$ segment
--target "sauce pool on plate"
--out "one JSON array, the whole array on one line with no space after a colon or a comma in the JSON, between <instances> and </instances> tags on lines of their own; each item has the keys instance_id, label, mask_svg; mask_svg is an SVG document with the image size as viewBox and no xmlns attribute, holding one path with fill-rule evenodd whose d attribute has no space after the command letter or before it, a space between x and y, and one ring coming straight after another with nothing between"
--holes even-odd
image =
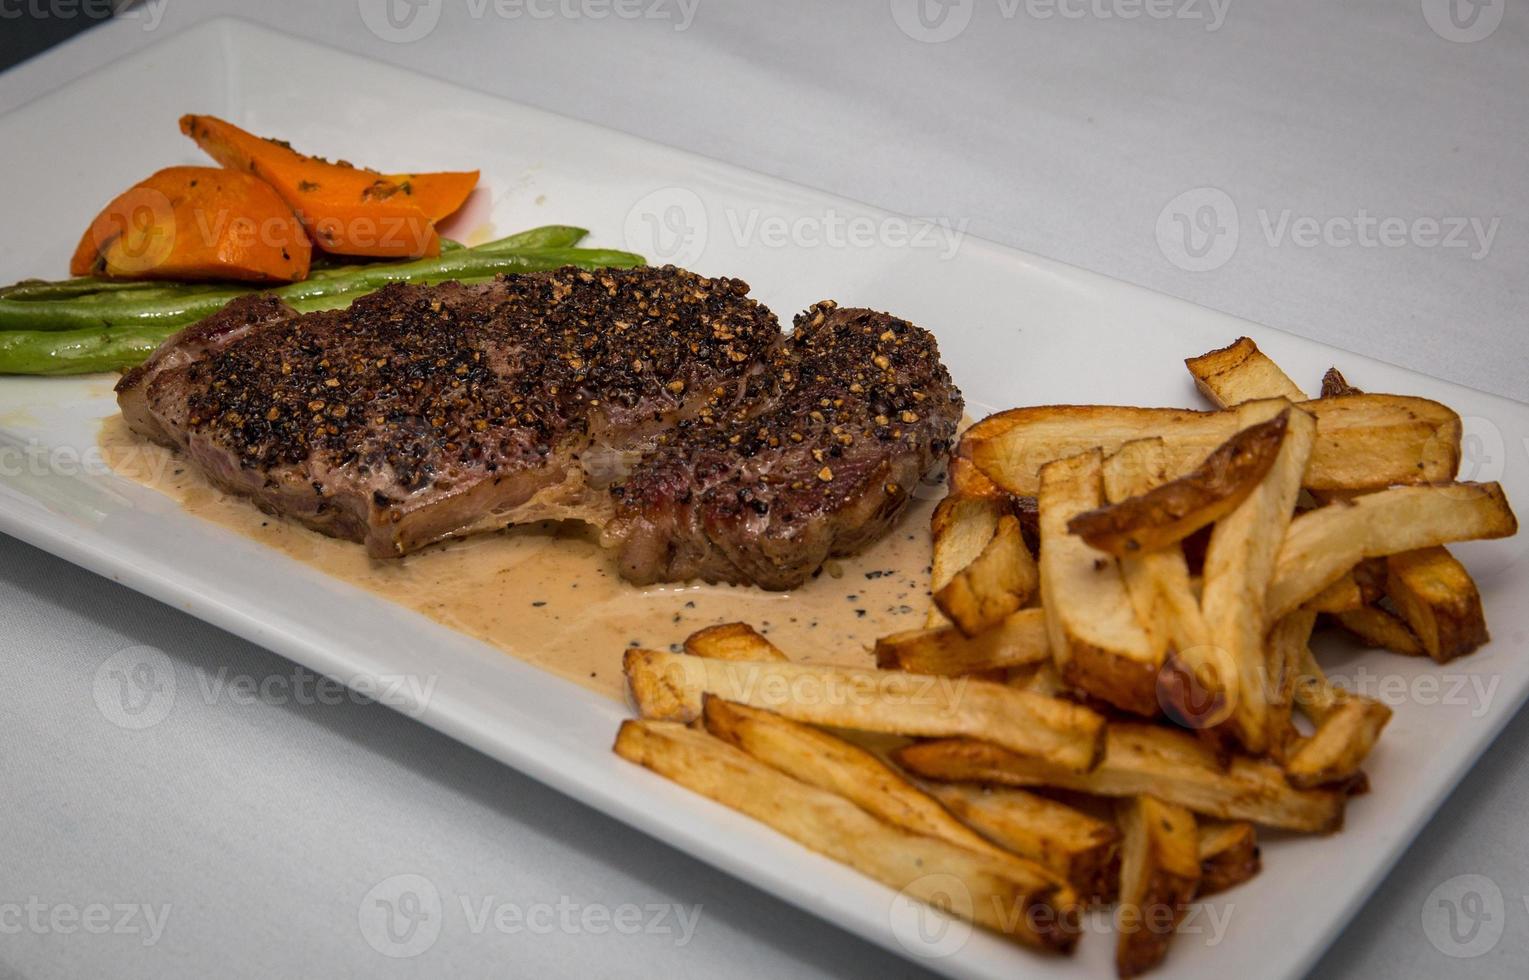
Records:
<instances>
[{"instance_id":1,"label":"sauce pool on plate","mask_svg":"<svg viewBox=\"0 0 1529 980\"><path fill-rule=\"evenodd\" d=\"M687 584L637 587L622 581L587 525L545 522L452 541L394 560L372 560L358 543L334 539L261 511L247 500L220 492L178 454L140 438L116 414L104 420L99 441L104 458L118 475L168 496L193 515L250 538L339 579L404 606L517 657L613 698L625 697L620 655L631 645L676 651L686 636L704 627L738 620L752 624L797 661L872 667L871 647L878 636L923 626L928 609L929 517L939 495L937 488L916 497L908 512L886 537L859 555L831 561L821 574L800 589L780 594L742 586Z\"/></svg>"}]
</instances>

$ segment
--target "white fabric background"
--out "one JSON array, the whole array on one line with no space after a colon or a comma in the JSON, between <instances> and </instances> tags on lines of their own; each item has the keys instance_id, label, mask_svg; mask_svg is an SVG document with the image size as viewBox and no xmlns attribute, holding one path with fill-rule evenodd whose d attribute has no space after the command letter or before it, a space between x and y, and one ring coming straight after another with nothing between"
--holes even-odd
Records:
<instances>
[{"instance_id":1,"label":"white fabric background","mask_svg":"<svg viewBox=\"0 0 1529 980\"><path fill-rule=\"evenodd\" d=\"M1500 28L1479 43L1454 43L1428 27L1424 0L1231 0L1218 30L1206 18L1037 17L1049 2L976 0L968 27L948 42L920 43L897 26L903 0L846 4L701 1L684 31L675 19L505 18L476 0L446 0L436 30L414 43L390 43L365 30L356 0L160 1L0 76L0 112L208 16L232 13L350 50L913 215L968 222L975 233L1498 394L1529 400L1523 269L1528 265L1529 5L1508 0ZM380 706L277 704L201 694L217 677L292 678L294 667L274 656L5 537L0 544L0 976L69 977L616 975L903 975L913 968L554 793ZM1519 718L1455 795L1316 971L1323 976L1520 975L1529 949L1529 861L1520 817L1529 801L1529 718ZM470 934L455 897L477 902L701 905L700 926L682 948L673 934ZM1501 223L1486 255L1413 241L1391 247L1269 241L1261 217L1356 218L1362 210L1378 219L1458 218ZM402 872L428 875L447 899L443 936L419 959L387 960L363 941L357 911L369 888ZM168 652L181 691L167 720L141 733L107 723L91 698L98 666L115 651L144 643ZM1194 274L1169 262L1156 234L1166 204L1197 187L1225 191L1241 221L1238 249L1219 269ZM1486 874L1501 889L1503 938L1479 959L1449 959L1423 932L1433 889L1462 874ZM7 930L3 902L170 904L163 937ZM1063 0L1068 10L1130 11L1133 0ZM344 79L314 100L343 106ZM24 193L24 175L7 172L12 193Z\"/></svg>"}]
</instances>

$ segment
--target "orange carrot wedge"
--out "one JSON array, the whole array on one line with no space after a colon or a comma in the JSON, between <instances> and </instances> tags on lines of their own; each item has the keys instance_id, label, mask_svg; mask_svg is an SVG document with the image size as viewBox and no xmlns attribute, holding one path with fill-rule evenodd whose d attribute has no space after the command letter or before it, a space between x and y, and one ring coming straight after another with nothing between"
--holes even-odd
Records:
<instances>
[{"instance_id":1,"label":"orange carrot wedge","mask_svg":"<svg viewBox=\"0 0 1529 980\"><path fill-rule=\"evenodd\" d=\"M112 200L92 222L81 239L70 264L70 274L139 279L232 280L265 283L290 282L307 278L311 255L310 241L287 203L267 183L241 172L211 167L173 167L159 171Z\"/></svg>"},{"instance_id":2,"label":"orange carrot wedge","mask_svg":"<svg viewBox=\"0 0 1529 980\"><path fill-rule=\"evenodd\" d=\"M180 120L181 129L224 167L254 174L270 183L297 213L321 249L335 254L383 257L419 257L439 254L439 243L433 223L459 208L476 184L477 172L387 175L343 162L336 163L299 153L283 142L260 138L216 117L188 115Z\"/></svg>"}]
</instances>

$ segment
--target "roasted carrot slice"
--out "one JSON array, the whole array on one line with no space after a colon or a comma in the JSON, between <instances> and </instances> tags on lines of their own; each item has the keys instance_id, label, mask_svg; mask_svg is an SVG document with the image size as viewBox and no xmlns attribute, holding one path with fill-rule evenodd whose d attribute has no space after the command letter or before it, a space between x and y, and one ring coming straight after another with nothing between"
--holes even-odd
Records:
<instances>
[{"instance_id":1,"label":"roasted carrot slice","mask_svg":"<svg viewBox=\"0 0 1529 980\"><path fill-rule=\"evenodd\" d=\"M463 172L441 172L384 176L379 179L390 186L384 187L374 184L371 194L381 193L401 197L421 210L430 220L438 222L460 209L476 185L479 177L478 171Z\"/></svg>"},{"instance_id":2,"label":"roasted carrot slice","mask_svg":"<svg viewBox=\"0 0 1529 980\"><path fill-rule=\"evenodd\" d=\"M297 152L284 142L260 138L216 117L188 115L180 120L181 129L223 166L253 174L271 183L297 213L321 249L337 254L388 257L414 257L439 254L439 243L433 223L460 208L478 180L477 171L389 175L342 162L332 162Z\"/></svg>"},{"instance_id":3,"label":"roasted carrot slice","mask_svg":"<svg viewBox=\"0 0 1529 980\"><path fill-rule=\"evenodd\" d=\"M286 202L267 183L244 173L211 167L170 167L154 174L109 202L84 233L71 261L70 274L139 279L230 280L257 282L289 282L307 278L311 254L310 240Z\"/></svg>"}]
</instances>

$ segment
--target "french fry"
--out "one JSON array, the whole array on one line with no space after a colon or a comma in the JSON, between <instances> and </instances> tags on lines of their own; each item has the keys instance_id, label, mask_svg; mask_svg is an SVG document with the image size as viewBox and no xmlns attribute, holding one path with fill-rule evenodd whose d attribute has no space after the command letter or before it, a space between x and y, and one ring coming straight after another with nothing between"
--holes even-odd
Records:
<instances>
[{"instance_id":1,"label":"french fry","mask_svg":"<svg viewBox=\"0 0 1529 980\"><path fill-rule=\"evenodd\" d=\"M791 778L717 738L676 723L623 721L614 746L615 753L687 788L761 822L814 851L846 865L906 895L964 917L1032 947L1066 953L1074 947L1079 933L1076 912L1067 906L1068 888L1018 859L999 861L991 853L971 851L940 839L910 832L882 821L841 796ZM950 876L960 882L964 892L953 898L949 893Z\"/></svg>"},{"instance_id":2,"label":"french fry","mask_svg":"<svg viewBox=\"0 0 1529 980\"><path fill-rule=\"evenodd\" d=\"M934 593L934 600L938 608L969 637L974 637L997 625L1024 605L1034 593L1038 584L1038 572L1035 562L1023 540L1018 519L1005 513L1000 518L991 539L978 556L964 568L957 572L945 586Z\"/></svg>"},{"instance_id":3,"label":"french fry","mask_svg":"<svg viewBox=\"0 0 1529 980\"><path fill-rule=\"evenodd\" d=\"M1040 664L1034 669L1020 676L1010 679L1010 685L1040 696L1065 699L1073 697L1075 692L1062 678L1053 661Z\"/></svg>"},{"instance_id":4,"label":"french fry","mask_svg":"<svg viewBox=\"0 0 1529 980\"><path fill-rule=\"evenodd\" d=\"M1013 495L1034 495L1039 489L1039 469L1048 462L1095 448L1109 455L1127 441L1159 435L1164 439L1169 477L1178 477L1199 465L1206 456L1244 427L1237 413L1229 410L1202 412L1177 409L1092 406L1044 406L1011 410L993 415L967 430L957 450L999 488ZM1302 402L1296 406L1316 418L1319 436L1302 483L1312 490L1373 490L1397 484L1420 484L1453 479L1460 462L1461 423L1455 412L1433 401L1401 396L1367 394Z\"/></svg>"},{"instance_id":5,"label":"french fry","mask_svg":"<svg viewBox=\"0 0 1529 980\"><path fill-rule=\"evenodd\" d=\"M1362 393L1361 390L1349 384L1341 372L1335 367L1331 367L1325 372L1321 382L1320 397L1327 398L1342 397Z\"/></svg>"},{"instance_id":6,"label":"french fry","mask_svg":"<svg viewBox=\"0 0 1529 980\"><path fill-rule=\"evenodd\" d=\"M957 499L963 498L974 499L988 498L997 501L1003 501L1007 495L987 477L968 459L954 457L950 459L947 476L948 496Z\"/></svg>"},{"instance_id":7,"label":"french fry","mask_svg":"<svg viewBox=\"0 0 1529 980\"><path fill-rule=\"evenodd\" d=\"M1217 407L1228 408L1249 400L1268 398L1284 398L1294 402L1305 401L1307 396L1250 338L1242 337L1229 346L1186 360L1186 365L1195 379L1197 388Z\"/></svg>"},{"instance_id":8,"label":"french fry","mask_svg":"<svg viewBox=\"0 0 1529 980\"><path fill-rule=\"evenodd\" d=\"M1273 621L1311 598L1365 558L1381 557L1436 546L1447 542L1510 536L1517 532L1517 521L1498 483L1460 483L1440 486L1396 487L1319 508L1301 515L1292 522L1280 548L1275 575L1268 592L1267 611Z\"/></svg>"},{"instance_id":9,"label":"french fry","mask_svg":"<svg viewBox=\"0 0 1529 980\"><path fill-rule=\"evenodd\" d=\"M1375 700L1357 695L1348 695L1325 713L1314 734L1299 745L1286 764L1286 776L1293 787L1310 788L1349 780L1359 772L1361 764L1374 747L1383 728L1392 715L1390 708Z\"/></svg>"},{"instance_id":10,"label":"french fry","mask_svg":"<svg viewBox=\"0 0 1529 980\"><path fill-rule=\"evenodd\" d=\"M1269 734L1268 753L1277 760L1284 759L1288 749L1299 737L1292 720L1296 691L1309 651L1309 640L1317 614L1307 609L1298 609L1285 616L1270 629L1266 642L1266 668L1269 686L1268 695L1269 712L1267 721Z\"/></svg>"},{"instance_id":11,"label":"french fry","mask_svg":"<svg viewBox=\"0 0 1529 980\"><path fill-rule=\"evenodd\" d=\"M1114 826L1071 807L1024 790L1003 788L988 788L967 784L931 784L928 791L954 816L1005 849L1043 865L1070 883L1079 895L1088 900L1102 899L1114 894L1114 882L1108 880L1114 870L1119 834Z\"/></svg>"},{"instance_id":12,"label":"french fry","mask_svg":"<svg viewBox=\"0 0 1529 980\"><path fill-rule=\"evenodd\" d=\"M1463 565L1442 546L1396 556L1388 560L1379 581L1408 622L1411 633L1432 658L1442 663L1475 650L1489 640L1477 586ZM1337 397L1360 393L1336 368L1330 368L1322 380L1322 397ZM1400 568L1394 579L1388 568L1393 566ZM1365 576L1359 578L1362 590L1366 587Z\"/></svg>"},{"instance_id":13,"label":"french fry","mask_svg":"<svg viewBox=\"0 0 1529 980\"><path fill-rule=\"evenodd\" d=\"M1222 686L1229 693L1230 725L1241 744L1253 755L1267 752L1271 739L1264 640L1268 629L1279 617L1263 615L1264 596L1276 568L1276 558L1290 520L1315 437L1315 424L1304 412L1290 411L1284 440L1275 463L1259 486L1232 512L1216 524L1206 554L1201 606L1214 650L1224 657L1232 676L1219 678ZM1254 424L1279 409L1280 402L1246 402L1235 411L1248 424Z\"/></svg>"},{"instance_id":14,"label":"french fry","mask_svg":"<svg viewBox=\"0 0 1529 980\"><path fill-rule=\"evenodd\" d=\"M1172 575L1183 560L1182 549L1175 543L1153 550L1128 549L1128 553L1119 557L1120 571L1138 621L1147 637L1151 660L1161 665L1166 656L1172 635L1171 610L1161 579ZM1164 451L1160 439L1130 441L1103 462L1102 474L1106 500L1115 505L1130 499L1137 499L1163 484ZM1068 526L1075 532L1076 517Z\"/></svg>"},{"instance_id":15,"label":"french fry","mask_svg":"<svg viewBox=\"0 0 1529 980\"><path fill-rule=\"evenodd\" d=\"M1201 875L1196 897L1204 898L1227 890L1251 879L1261 870L1261 856L1253 824L1246 822L1201 821L1198 826Z\"/></svg>"},{"instance_id":16,"label":"french fry","mask_svg":"<svg viewBox=\"0 0 1529 980\"><path fill-rule=\"evenodd\" d=\"M1385 596L1386 580L1388 576L1386 559L1364 559L1354 567L1351 573L1358 586L1365 605L1372 605Z\"/></svg>"},{"instance_id":17,"label":"french fry","mask_svg":"<svg viewBox=\"0 0 1529 980\"><path fill-rule=\"evenodd\" d=\"M1172 936L1194 897L1200 880L1199 838L1194 815L1185 808L1148 796L1138 796L1119 801L1116 815L1122 831L1119 901L1116 912L1118 927L1116 966L1119 977L1134 977L1159 964L1166 955Z\"/></svg>"},{"instance_id":18,"label":"french fry","mask_svg":"<svg viewBox=\"0 0 1529 980\"><path fill-rule=\"evenodd\" d=\"M1404 621L1384 609L1374 606L1365 606L1358 609L1349 610L1335 614L1333 618L1350 633L1369 646L1388 650L1407 656L1425 656L1426 652L1418 638Z\"/></svg>"},{"instance_id":19,"label":"french fry","mask_svg":"<svg viewBox=\"0 0 1529 980\"><path fill-rule=\"evenodd\" d=\"M1295 705L1315 724L1320 725L1349 695L1343 690L1330 683L1311 650L1309 644L1301 646L1296 652L1299 661L1297 669L1298 673L1295 691Z\"/></svg>"},{"instance_id":20,"label":"french fry","mask_svg":"<svg viewBox=\"0 0 1529 980\"><path fill-rule=\"evenodd\" d=\"M1101 454L1096 450L1047 464L1042 470L1039 500L1041 536L1040 579L1050 647L1062 679L1084 691L1125 710L1149 716L1158 713L1156 683L1163 656L1136 618L1116 559L1098 551L1066 530L1073 516L1098 506L1103 494Z\"/></svg>"},{"instance_id":21,"label":"french fry","mask_svg":"<svg viewBox=\"0 0 1529 980\"><path fill-rule=\"evenodd\" d=\"M844 797L878 818L911 832L938 838L980 853L991 853L1003 861L1014 857L957 819L933 797L918 788L874 754L839 737L773 713L708 696L704 699L702 719L707 732L794 779Z\"/></svg>"},{"instance_id":22,"label":"french fry","mask_svg":"<svg viewBox=\"0 0 1529 980\"><path fill-rule=\"evenodd\" d=\"M1144 486L1145 481L1133 477L1131 494L1109 494L1112 503L1072 518L1067 528L1096 548L1124 557L1169 547L1232 512L1258 485L1273 465L1285 437L1289 409L1268 420L1248 426L1211 452L1199 466L1185 476L1166 482L1166 450L1160 437L1154 441L1157 469L1164 471L1162 477ZM1109 458L1118 459L1128 452L1129 443Z\"/></svg>"},{"instance_id":23,"label":"french fry","mask_svg":"<svg viewBox=\"0 0 1529 980\"><path fill-rule=\"evenodd\" d=\"M772 643L746 623L732 623L709 627L695 633L685 640L684 649L688 654L723 660L748 662L757 661L789 662L789 657Z\"/></svg>"},{"instance_id":24,"label":"french fry","mask_svg":"<svg viewBox=\"0 0 1529 980\"><path fill-rule=\"evenodd\" d=\"M975 637L968 637L954 626L908 631L878 638L874 650L878 668L914 673L953 676L973 674L991 670L1030 666L1051 659L1044 609L1032 608L1013 613L993 628Z\"/></svg>"},{"instance_id":25,"label":"french fry","mask_svg":"<svg viewBox=\"0 0 1529 980\"><path fill-rule=\"evenodd\" d=\"M1155 651L1169 643L1174 651L1165 658L1157 678L1157 697L1160 705L1180 724L1197 728L1224 709L1224 695L1219 678L1220 662L1216 660L1200 605L1193 588L1183 548L1170 547L1120 558L1120 568L1130 599ZM1121 500L1163 480L1164 460L1161 438L1131 441L1104 462L1104 481L1108 500Z\"/></svg>"},{"instance_id":26,"label":"french fry","mask_svg":"<svg viewBox=\"0 0 1529 980\"><path fill-rule=\"evenodd\" d=\"M1349 571L1304 603L1302 607L1313 612L1335 614L1361 609L1367 604L1358 581L1352 572Z\"/></svg>"},{"instance_id":27,"label":"french fry","mask_svg":"<svg viewBox=\"0 0 1529 980\"><path fill-rule=\"evenodd\" d=\"M1007 511L1007 503L1000 495L975 497L947 496L936 508L931 517L932 554L931 573L931 593L936 594L949 585L958 573L978 558L996 533L1000 519ZM935 626L949 622L937 606L930 608L928 625Z\"/></svg>"},{"instance_id":28,"label":"french fry","mask_svg":"<svg viewBox=\"0 0 1529 980\"><path fill-rule=\"evenodd\" d=\"M1474 651L1489 640L1480 594L1473 579L1461 563L1442 546L1392 555L1387 560L1386 593L1420 642L1423 650L1436 662L1443 663Z\"/></svg>"},{"instance_id":29,"label":"french fry","mask_svg":"<svg viewBox=\"0 0 1529 980\"><path fill-rule=\"evenodd\" d=\"M1108 797L1125 797L1149 794L1212 818L1250 821L1264 826L1310 833L1329 833L1340 829L1347 795L1336 789L1296 789L1290 785L1278 765L1237 755L1227 765L1197 738L1183 732L1142 723L1112 722L1107 727L1105 756L1098 767L1083 775L1009 752L990 743L967 739L944 739L913 744L894 751L894 762L911 773L925 779L961 782L983 782L1016 787L1048 787Z\"/></svg>"},{"instance_id":30,"label":"french fry","mask_svg":"<svg viewBox=\"0 0 1529 980\"><path fill-rule=\"evenodd\" d=\"M1097 763L1102 746L1102 718L1082 706L1035 695L1006 685L969 679L773 662L737 663L633 648L625 652L624 669L636 706L645 718L689 722L700 714L703 694L775 712L798 721L841 728L913 736L962 736L987 739L1020 753L1039 755L1062 767L1086 770Z\"/></svg>"}]
</instances>

